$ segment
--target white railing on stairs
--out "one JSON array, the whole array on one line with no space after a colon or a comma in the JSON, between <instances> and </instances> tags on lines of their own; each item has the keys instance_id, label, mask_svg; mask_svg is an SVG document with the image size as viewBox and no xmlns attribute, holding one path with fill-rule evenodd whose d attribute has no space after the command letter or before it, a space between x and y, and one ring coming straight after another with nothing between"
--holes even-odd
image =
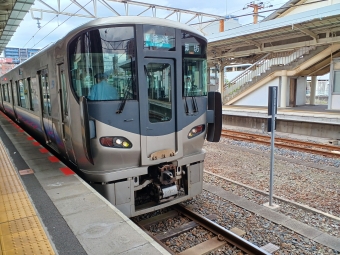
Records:
<instances>
[{"instance_id":1,"label":"white railing on stairs","mask_svg":"<svg viewBox=\"0 0 340 255\"><path fill-rule=\"evenodd\" d=\"M301 58L312 50L316 49L315 45L310 47L303 47L295 51L274 53L269 53L252 65L239 75L232 80L228 82L224 85L223 94L223 103L230 100L244 90L261 78L260 76L275 66L287 66L293 62Z\"/></svg>"}]
</instances>

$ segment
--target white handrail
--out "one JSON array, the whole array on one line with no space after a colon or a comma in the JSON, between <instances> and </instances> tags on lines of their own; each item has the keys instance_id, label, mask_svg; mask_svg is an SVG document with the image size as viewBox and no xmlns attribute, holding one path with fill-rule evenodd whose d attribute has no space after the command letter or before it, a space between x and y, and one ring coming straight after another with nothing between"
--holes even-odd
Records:
<instances>
[{"instance_id":1,"label":"white handrail","mask_svg":"<svg viewBox=\"0 0 340 255\"><path fill-rule=\"evenodd\" d=\"M223 92L223 101L231 99L239 93L244 90L251 85L253 81L257 81L261 75L269 70L275 66L283 66L288 65L294 61L300 58L304 55L308 53L312 50L316 48L315 46L307 47L302 47L297 50L292 52L288 52L289 55L287 55L287 52L271 53L267 54L255 63L249 67L243 72L225 85Z\"/></svg>"}]
</instances>

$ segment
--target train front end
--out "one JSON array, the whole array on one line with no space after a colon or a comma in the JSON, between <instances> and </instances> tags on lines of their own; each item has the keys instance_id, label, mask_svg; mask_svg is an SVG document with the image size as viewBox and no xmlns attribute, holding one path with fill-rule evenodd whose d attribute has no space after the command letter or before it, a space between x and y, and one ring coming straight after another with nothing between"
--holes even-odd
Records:
<instances>
[{"instance_id":1,"label":"train front end","mask_svg":"<svg viewBox=\"0 0 340 255\"><path fill-rule=\"evenodd\" d=\"M115 20L115 24L102 24L78 33L70 42L68 46L71 87L77 101L79 109L72 112L72 125L70 125L73 141L72 145L78 166L92 186L125 214L130 217L159 209L188 199L201 193L203 181L203 164L206 152L202 149L205 139L214 142L218 141L221 133L221 95L216 92L208 92L207 81L206 39L190 27L179 23L164 20L138 17L133 23L128 19L121 18Z\"/></svg>"}]
</instances>

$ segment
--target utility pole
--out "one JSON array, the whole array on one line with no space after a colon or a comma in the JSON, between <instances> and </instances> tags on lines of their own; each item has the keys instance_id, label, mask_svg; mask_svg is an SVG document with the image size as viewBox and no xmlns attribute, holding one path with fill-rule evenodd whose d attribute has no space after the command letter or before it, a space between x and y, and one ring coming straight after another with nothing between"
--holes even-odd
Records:
<instances>
[{"instance_id":1,"label":"utility pole","mask_svg":"<svg viewBox=\"0 0 340 255\"><path fill-rule=\"evenodd\" d=\"M253 8L253 23L256 24L258 23L258 11L265 8L270 7L272 7L272 5L269 5L267 2L266 4L262 2L257 1L253 1L249 3L242 9L244 10L248 8Z\"/></svg>"}]
</instances>

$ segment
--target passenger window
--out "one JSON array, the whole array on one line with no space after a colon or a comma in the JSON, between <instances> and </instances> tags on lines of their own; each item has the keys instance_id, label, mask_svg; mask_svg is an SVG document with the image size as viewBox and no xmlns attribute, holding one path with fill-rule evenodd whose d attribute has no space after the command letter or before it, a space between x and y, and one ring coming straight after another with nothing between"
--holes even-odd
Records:
<instances>
[{"instance_id":1,"label":"passenger window","mask_svg":"<svg viewBox=\"0 0 340 255\"><path fill-rule=\"evenodd\" d=\"M3 100L6 101L7 101L6 98L5 84L3 84L2 87Z\"/></svg>"},{"instance_id":2,"label":"passenger window","mask_svg":"<svg viewBox=\"0 0 340 255\"><path fill-rule=\"evenodd\" d=\"M39 107L39 100L38 93L37 80L36 78L32 78L31 77L29 85L30 84L31 102L31 109L34 111L38 111Z\"/></svg>"},{"instance_id":3,"label":"passenger window","mask_svg":"<svg viewBox=\"0 0 340 255\"><path fill-rule=\"evenodd\" d=\"M61 69L60 72L60 78L62 90L63 95L62 98L63 98L62 107L65 115L67 116L68 114L68 107L67 100L68 96L66 84L65 77L64 69ZM63 68L62 66L61 68Z\"/></svg>"},{"instance_id":4,"label":"passenger window","mask_svg":"<svg viewBox=\"0 0 340 255\"><path fill-rule=\"evenodd\" d=\"M29 91L27 81L23 80L19 80L20 99L20 105L24 108L29 109Z\"/></svg>"},{"instance_id":5,"label":"passenger window","mask_svg":"<svg viewBox=\"0 0 340 255\"><path fill-rule=\"evenodd\" d=\"M12 80L10 84L7 84L8 88L8 92L9 102L12 102L12 85L11 87L12 82Z\"/></svg>"},{"instance_id":6,"label":"passenger window","mask_svg":"<svg viewBox=\"0 0 340 255\"><path fill-rule=\"evenodd\" d=\"M18 105L18 101L17 90L17 82L14 82L14 84L12 84L11 89L12 89L13 101L13 105Z\"/></svg>"},{"instance_id":7,"label":"passenger window","mask_svg":"<svg viewBox=\"0 0 340 255\"><path fill-rule=\"evenodd\" d=\"M50 96L50 89L48 79L48 73L47 69L45 69L41 71L40 78L40 84L42 93L41 98L42 96L42 103L43 113L46 114L51 115L51 111Z\"/></svg>"},{"instance_id":8,"label":"passenger window","mask_svg":"<svg viewBox=\"0 0 340 255\"><path fill-rule=\"evenodd\" d=\"M9 84L5 84L4 86L4 90L5 100L7 102L9 102L8 85Z\"/></svg>"},{"instance_id":9,"label":"passenger window","mask_svg":"<svg viewBox=\"0 0 340 255\"><path fill-rule=\"evenodd\" d=\"M33 102L32 93L31 78L27 78L28 90L29 108L30 107L29 109L34 111L34 105L31 103Z\"/></svg>"},{"instance_id":10,"label":"passenger window","mask_svg":"<svg viewBox=\"0 0 340 255\"><path fill-rule=\"evenodd\" d=\"M20 91L18 83L18 81L15 81L15 88L16 94L15 92L16 96L16 102L19 107L20 105Z\"/></svg>"}]
</instances>

